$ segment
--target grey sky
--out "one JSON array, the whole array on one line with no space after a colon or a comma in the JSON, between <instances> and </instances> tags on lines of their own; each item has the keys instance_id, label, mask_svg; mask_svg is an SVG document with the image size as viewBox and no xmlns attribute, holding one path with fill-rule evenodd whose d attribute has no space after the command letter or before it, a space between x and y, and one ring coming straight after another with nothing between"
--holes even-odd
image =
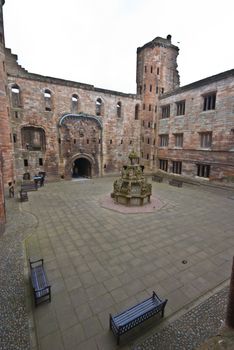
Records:
<instances>
[{"instance_id":1,"label":"grey sky","mask_svg":"<svg viewBox=\"0 0 234 350\"><path fill-rule=\"evenodd\" d=\"M233 22L234 6L234 0L166 0L162 1L152 0L22 0L6 0L4 7L4 14L6 46L11 48L13 53L18 55L19 63L30 72L92 84L98 87L120 91L134 93L136 89L136 49L158 36L166 37L168 33L172 35L172 43L179 46L180 50L178 65L181 81L181 86L223 71L234 68Z\"/></svg>"}]
</instances>

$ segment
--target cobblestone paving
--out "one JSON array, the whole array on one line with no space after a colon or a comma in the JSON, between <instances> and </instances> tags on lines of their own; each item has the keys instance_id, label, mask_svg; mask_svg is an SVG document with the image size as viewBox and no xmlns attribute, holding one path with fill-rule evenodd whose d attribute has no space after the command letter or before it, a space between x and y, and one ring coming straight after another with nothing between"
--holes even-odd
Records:
<instances>
[{"instance_id":1,"label":"cobblestone paving","mask_svg":"<svg viewBox=\"0 0 234 350\"><path fill-rule=\"evenodd\" d=\"M19 211L19 204L16 199L6 199L7 215L7 224L5 233L0 239L0 350L26 350L30 349L28 318L25 302L24 260L25 252L24 254L23 239L31 233L36 224L34 216L28 213Z\"/></svg>"},{"instance_id":2,"label":"cobblestone paving","mask_svg":"<svg viewBox=\"0 0 234 350\"><path fill-rule=\"evenodd\" d=\"M215 335L220 328L225 316L226 304L228 293L228 288L224 288L185 314L177 320L165 327L160 331L150 336L145 340L133 346L132 350L194 350L208 338Z\"/></svg>"}]
</instances>

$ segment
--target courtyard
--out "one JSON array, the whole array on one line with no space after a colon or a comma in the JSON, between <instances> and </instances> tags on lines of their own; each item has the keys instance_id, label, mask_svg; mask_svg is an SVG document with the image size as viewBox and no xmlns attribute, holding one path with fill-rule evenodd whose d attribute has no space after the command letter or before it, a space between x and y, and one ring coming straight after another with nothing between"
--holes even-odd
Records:
<instances>
[{"instance_id":1,"label":"courtyard","mask_svg":"<svg viewBox=\"0 0 234 350\"><path fill-rule=\"evenodd\" d=\"M8 200L16 214L16 221L9 224L17 231L18 241L23 242L25 249L19 260L23 259L27 298L26 310L31 316L32 347L37 349L37 341L41 350L81 350L86 349L113 350L117 348L115 338L109 330L109 314L119 312L150 296L153 290L161 297L168 299L164 322L177 313L187 309L195 301L229 282L234 246L233 226L234 198L234 190L186 184L181 188L170 186L166 183L152 183L153 195L164 204L150 213L139 213L125 214L102 207L102 199L111 193L114 177L79 181L65 181L49 183L35 192L29 192L29 202L19 203L14 199ZM41 305L36 309L32 307L32 295L28 281L28 269L27 260L29 258L44 258L48 279L52 287L52 301ZM118 348L131 350L141 337L156 333L162 322L152 320L144 330L139 329L128 336L124 336ZM21 215L21 224L16 222Z\"/></svg>"}]
</instances>

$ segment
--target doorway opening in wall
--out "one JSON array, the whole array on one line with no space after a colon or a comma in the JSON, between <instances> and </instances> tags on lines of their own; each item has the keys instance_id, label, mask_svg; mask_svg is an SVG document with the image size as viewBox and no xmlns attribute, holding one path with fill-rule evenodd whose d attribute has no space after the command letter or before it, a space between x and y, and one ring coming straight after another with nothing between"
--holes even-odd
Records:
<instances>
[{"instance_id":1,"label":"doorway opening in wall","mask_svg":"<svg viewBox=\"0 0 234 350\"><path fill-rule=\"evenodd\" d=\"M75 160L73 164L72 177L73 179L86 178L91 178L91 164L89 160L85 158L79 158Z\"/></svg>"}]
</instances>

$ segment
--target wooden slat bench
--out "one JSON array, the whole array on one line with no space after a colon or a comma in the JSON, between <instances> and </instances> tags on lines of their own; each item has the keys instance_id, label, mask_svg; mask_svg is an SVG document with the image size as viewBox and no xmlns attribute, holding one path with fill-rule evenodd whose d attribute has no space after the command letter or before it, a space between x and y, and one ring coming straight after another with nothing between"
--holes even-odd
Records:
<instances>
[{"instance_id":1,"label":"wooden slat bench","mask_svg":"<svg viewBox=\"0 0 234 350\"><path fill-rule=\"evenodd\" d=\"M153 175L152 177L152 181L155 181L160 183L163 182L163 177L159 175Z\"/></svg>"},{"instance_id":2,"label":"wooden slat bench","mask_svg":"<svg viewBox=\"0 0 234 350\"><path fill-rule=\"evenodd\" d=\"M161 300L154 291L151 297L128 309L121 313L114 315L114 316L110 314L110 328L115 336L117 337L117 344L119 344L120 336L138 325L148 319L160 312L164 317L164 309L167 303L167 299Z\"/></svg>"},{"instance_id":3,"label":"wooden slat bench","mask_svg":"<svg viewBox=\"0 0 234 350\"><path fill-rule=\"evenodd\" d=\"M38 259L40 260L33 261L29 260L30 265L31 279L33 290L35 306L36 306L40 303L46 301L51 301L51 287L48 282L47 279L46 272L45 274L43 259Z\"/></svg>"},{"instance_id":4,"label":"wooden slat bench","mask_svg":"<svg viewBox=\"0 0 234 350\"><path fill-rule=\"evenodd\" d=\"M26 183L22 183L21 186L21 190L28 192L29 191L37 191L38 187L37 184L36 184L33 182L28 182Z\"/></svg>"},{"instance_id":5,"label":"wooden slat bench","mask_svg":"<svg viewBox=\"0 0 234 350\"><path fill-rule=\"evenodd\" d=\"M181 180L173 179L172 178L169 182L169 184L173 186L182 187L183 183Z\"/></svg>"}]
</instances>

